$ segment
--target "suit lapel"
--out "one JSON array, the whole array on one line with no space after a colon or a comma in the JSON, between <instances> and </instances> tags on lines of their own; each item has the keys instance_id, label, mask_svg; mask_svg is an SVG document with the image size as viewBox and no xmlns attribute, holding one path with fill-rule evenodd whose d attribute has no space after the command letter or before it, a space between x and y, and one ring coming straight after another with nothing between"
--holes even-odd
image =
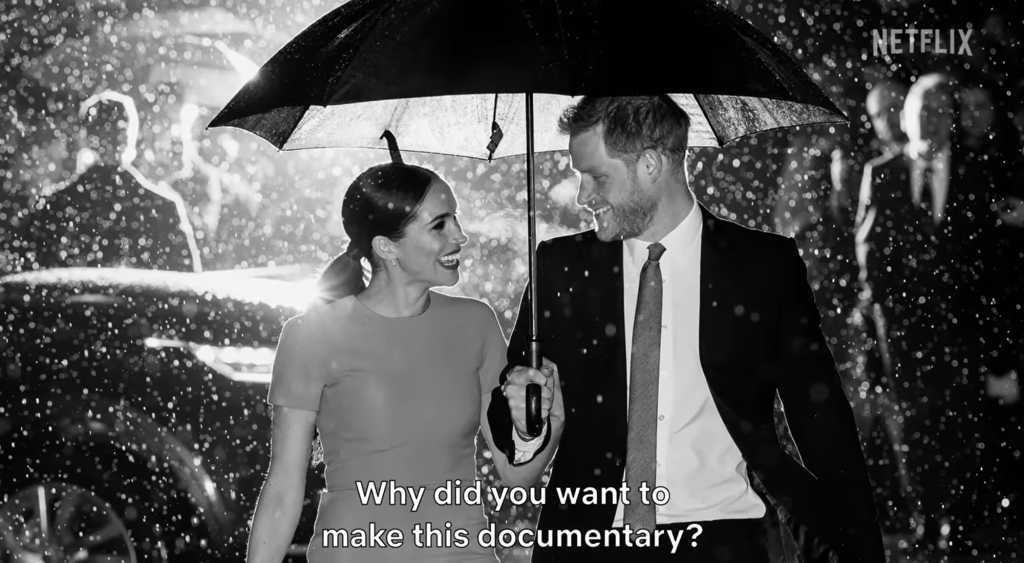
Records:
<instances>
[{"instance_id":1,"label":"suit lapel","mask_svg":"<svg viewBox=\"0 0 1024 563\"><path fill-rule=\"evenodd\" d=\"M755 374L753 366L745 366L737 357L744 347L737 347L738 339L749 338L749 332L740 318L743 307L750 290L736 286L743 277L736 263L737 257L724 223L701 206L705 218L701 244L700 275L699 348L701 367L719 414L737 445L747 458L751 452L748 447L757 429L755 422L758 409L759 389L752 378Z\"/></svg>"},{"instance_id":2,"label":"suit lapel","mask_svg":"<svg viewBox=\"0 0 1024 563\"><path fill-rule=\"evenodd\" d=\"M754 489L769 508L764 521L771 531L768 538L774 561L789 557L782 552L786 549L799 549L805 562L829 562L829 551L806 525L797 519L776 496L787 496L787 491L808 491L815 481L805 468L775 446L777 439L773 418L758 418L758 410L764 398L754 376L756 369L736 360L735 340L744 338L743 323L739 322L738 307L743 305L750 288L736 285L744 282L740 259L726 224L701 206L705 218L701 247L701 279L699 345L701 365L717 409L731 436L748 464L747 468Z\"/></svg>"},{"instance_id":3,"label":"suit lapel","mask_svg":"<svg viewBox=\"0 0 1024 563\"><path fill-rule=\"evenodd\" d=\"M715 389L712 374L708 373L707 366L722 362L726 349L721 345L728 337L728 325L723 315L736 292L732 276L728 275L728 247L730 242L720 228L718 219L702 206L699 206L704 221L701 244L700 273L699 348L701 363L714 393Z\"/></svg>"},{"instance_id":4,"label":"suit lapel","mask_svg":"<svg viewBox=\"0 0 1024 563\"><path fill-rule=\"evenodd\" d=\"M622 241L615 241L607 243L598 240L595 235L588 262L593 265L578 287L588 287L586 309L593 312L592 322L598 333L590 343L581 343L586 347L595 340L606 343L598 353L593 355L591 361L595 362L590 374L602 374L597 386L601 402L606 408L607 415L614 421L611 426L615 435L624 438L626 434L626 399L628 392L626 381L625 328L623 285Z\"/></svg>"}]
</instances>

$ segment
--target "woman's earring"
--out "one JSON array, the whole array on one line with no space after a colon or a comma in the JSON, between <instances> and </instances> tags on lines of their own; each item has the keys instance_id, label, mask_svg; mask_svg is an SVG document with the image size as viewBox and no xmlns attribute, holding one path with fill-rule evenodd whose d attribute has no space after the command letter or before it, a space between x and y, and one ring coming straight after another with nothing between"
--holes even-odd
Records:
<instances>
[{"instance_id":1,"label":"woman's earring","mask_svg":"<svg viewBox=\"0 0 1024 563\"><path fill-rule=\"evenodd\" d=\"M397 266L397 259L395 258L392 259L392 264L393 266Z\"/></svg>"}]
</instances>

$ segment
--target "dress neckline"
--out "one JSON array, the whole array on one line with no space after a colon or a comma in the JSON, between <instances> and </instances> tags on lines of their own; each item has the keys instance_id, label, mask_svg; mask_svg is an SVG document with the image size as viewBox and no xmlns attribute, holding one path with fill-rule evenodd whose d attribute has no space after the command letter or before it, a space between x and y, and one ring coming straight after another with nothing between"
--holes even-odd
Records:
<instances>
[{"instance_id":1,"label":"dress neckline","mask_svg":"<svg viewBox=\"0 0 1024 563\"><path fill-rule=\"evenodd\" d=\"M357 295L352 295L358 307L371 316L378 319L382 319L388 321L397 321L418 319L426 316L433 308L436 300L433 292L428 290L427 295L428 304L423 311L415 315L410 316L390 317L376 312L363 302Z\"/></svg>"}]
</instances>

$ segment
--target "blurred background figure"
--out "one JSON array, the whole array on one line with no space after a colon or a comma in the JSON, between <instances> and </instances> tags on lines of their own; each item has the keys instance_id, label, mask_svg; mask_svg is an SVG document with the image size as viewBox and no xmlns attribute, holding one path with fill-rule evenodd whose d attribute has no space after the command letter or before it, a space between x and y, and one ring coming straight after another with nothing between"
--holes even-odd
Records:
<instances>
[{"instance_id":1,"label":"blurred background figure","mask_svg":"<svg viewBox=\"0 0 1024 563\"><path fill-rule=\"evenodd\" d=\"M884 441L889 447L883 452L876 447L875 452L883 456L873 476L882 489L880 496L890 509L883 520L888 532L904 537L910 532L913 489L905 448L902 410L893 388L894 376L888 345L884 306L887 301L886 295L903 282L899 276L906 270L899 266L905 261L898 253L909 242L905 223L910 201L908 191L910 162L905 152L907 139L900 122L908 87L896 80L883 78L874 83L866 97L866 110L875 137L869 146L875 156L865 165L854 224L859 278L862 290L850 320L851 326L860 328L868 344L864 359L866 375L872 394L870 426L862 430L869 435L876 421L882 422ZM873 298L872 288L878 292L878 298Z\"/></svg>"},{"instance_id":2,"label":"blurred background figure","mask_svg":"<svg viewBox=\"0 0 1024 563\"><path fill-rule=\"evenodd\" d=\"M866 109L877 139L880 144L883 155L898 155L903 153L907 141L907 137L900 123L902 110L907 94L907 87L900 82L888 79L883 79L873 86L866 99Z\"/></svg>"},{"instance_id":3,"label":"blurred background figure","mask_svg":"<svg viewBox=\"0 0 1024 563\"><path fill-rule=\"evenodd\" d=\"M962 93L954 77L944 74L931 74L920 77L908 91L902 119L908 139L909 183L903 168L889 175L871 166L864 180L870 195L858 238L863 280L870 296L885 367L904 418L904 435L908 448L908 463L917 512L917 547L924 552L945 551L968 553L976 546L974 533L985 526L989 504L981 487L967 492L964 484L982 480L978 460L983 449L985 378L988 372L987 352L996 316L992 308L994 260L988 242L996 223L988 184L978 180L967 142L967 132L960 122Z\"/></svg>"},{"instance_id":4,"label":"blurred background figure","mask_svg":"<svg viewBox=\"0 0 1024 563\"><path fill-rule=\"evenodd\" d=\"M860 270L859 278L864 289L857 310L870 321L867 327L873 339L881 343L872 356L879 361L874 367L875 375L885 381L892 377L891 356L885 350L884 312L878 309L887 301L885 292L901 282L896 270L905 260L892 254L893 249L899 249L909 243L902 228L909 206L909 179L910 161L906 153L907 137L900 123L908 87L898 81L882 79L868 92L866 108L875 137L871 147L877 154L866 164L861 182L854 228L856 232L857 258ZM874 264L868 264L868 258L875 260ZM879 292L874 300L872 291Z\"/></svg>"},{"instance_id":5,"label":"blurred background figure","mask_svg":"<svg viewBox=\"0 0 1024 563\"><path fill-rule=\"evenodd\" d=\"M1003 499L1019 499L1024 491L1019 476L1024 474L1024 464L1018 450L1024 439L1021 423L1024 407L1021 403L1019 375L1024 372L1024 287L1024 161L1023 142L1013 122L1013 100L984 74L969 74L963 90L963 110L960 117L964 140L964 162L960 169L961 183L989 188L988 202L994 202L996 227L987 229L985 243L991 254L986 267L986 293L994 299L993 323L987 332L989 356L987 360L986 395L982 414L986 446L977 462L988 469L984 485L978 492L978 504L989 509L980 511L978 517L990 523L975 534L988 543L1019 547L1024 539L1024 513L1017 503L1003 503Z\"/></svg>"},{"instance_id":6,"label":"blurred background figure","mask_svg":"<svg viewBox=\"0 0 1024 563\"><path fill-rule=\"evenodd\" d=\"M808 269L808 278L822 316L822 329L837 359L841 372L849 358L845 356L846 328L848 314L855 301L856 268L853 251L852 224L854 199L845 180L858 165L853 158L853 139L839 134L834 128L799 128L789 133L776 182L781 189L768 218L776 233L795 238ZM826 91L836 93L851 83L844 78L837 78L828 72L828 60L809 64L808 74ZM855 105L840 98L837 103L847 114L856 110Z\"/></svg>"},{"instance_id":7,"label":"blurred background figure","mask_svg":"<svg viewBox=\"0 0 1024 563\"><path fill-rule=\"evenodd\" d=\"M145 139L139 165L148 177L161 179L183 198L206 269L229 269L235 267L248 267L267 260L264 241L268 238L276 239L280 234L265 229L268 215L276 211L262 205L261 184L274 176L275 158L252 158L253 149L239 141L241 137L236 131L204 129L211 109L196 103L196 94L187 86L179 83L155 84L150 95L146 120L151 126L142 132Z\"/></svg>"},{"instance_id":8,"label":"blurred background figure","mask_svg":"<svg viewBox=\"0 0 1024 563\"><path fill-rule=\"evenodd\" d=\"M23 264L35 268L74 267L127 267L181 271L202 271L195 238L181 197L169 188L149 182L132 166L139 134L139 118L132 98L108 90L86 100L79 113L79 150L77 154L78 175L38 202L33 210L19 220L19 235Z\"/></svg>"},{"instance_id":9,"label":"blurred background figure","mask_svg":"<svg viewBox=\"0 0 1024 563\"><path fill-rule=\"evenodd\" d=\"M821 310L826 312L823 323L841 324L845 316L828 312L838 309L845 309L845 304L851 300L852 295L845 295L845 288L853 288L854 271L846 267L852 264L852 247L845 239L850 227L846 219L844 210L849 204L849 197L838 192L844 187L832 180L832 156L838 145L834 136L801 131L793 137L784 162L781 179L782 191L773 211L772 219L779 233L796 239L810 271L809 277ZM835 335L835 331L826 331L826 335Z\"/></svg>"}]
</instances>

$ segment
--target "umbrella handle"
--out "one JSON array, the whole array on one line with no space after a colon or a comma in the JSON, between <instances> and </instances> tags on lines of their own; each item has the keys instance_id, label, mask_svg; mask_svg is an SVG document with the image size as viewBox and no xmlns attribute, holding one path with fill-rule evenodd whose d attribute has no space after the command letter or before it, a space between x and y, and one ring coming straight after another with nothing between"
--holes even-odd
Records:
<instances>
[{"instance_id":1,"label":"umbrella handle","mask_svg":"<svg viewBox=\"0 0 1024 563\"><path fill-rule=\"evenodd\" d=\"M526 105L527 147L527 190L529 259L530 275L529 314L530 328L528 344L530 366L538 370L543 366L538 327L537 287L537 275L535 254L536 250L536 215L534 161L534 118L533 93L526 93L525 98ZM533 438L538 437L543 429L543 421L541 415L541 387L537 384L527 384L526 418L527 434ZM495 124L497 107L495 104Z\"/></svg>"},{"instance_id":2,"label":"umbrella handle","mask_svg":"<svg viewBox=\"0 0 1024 563\"><path fill-rule=\"evenodd\" d=\"M527 434L531 437L535 438L541 434L544 422L541 415L541 386L535 383L527 384L526 395L526 412ZM529 347L530 365L535 369L539 369L542 365L542 359L540 341L534 338L530 340Z\"/></svg>"}]
</instances>

